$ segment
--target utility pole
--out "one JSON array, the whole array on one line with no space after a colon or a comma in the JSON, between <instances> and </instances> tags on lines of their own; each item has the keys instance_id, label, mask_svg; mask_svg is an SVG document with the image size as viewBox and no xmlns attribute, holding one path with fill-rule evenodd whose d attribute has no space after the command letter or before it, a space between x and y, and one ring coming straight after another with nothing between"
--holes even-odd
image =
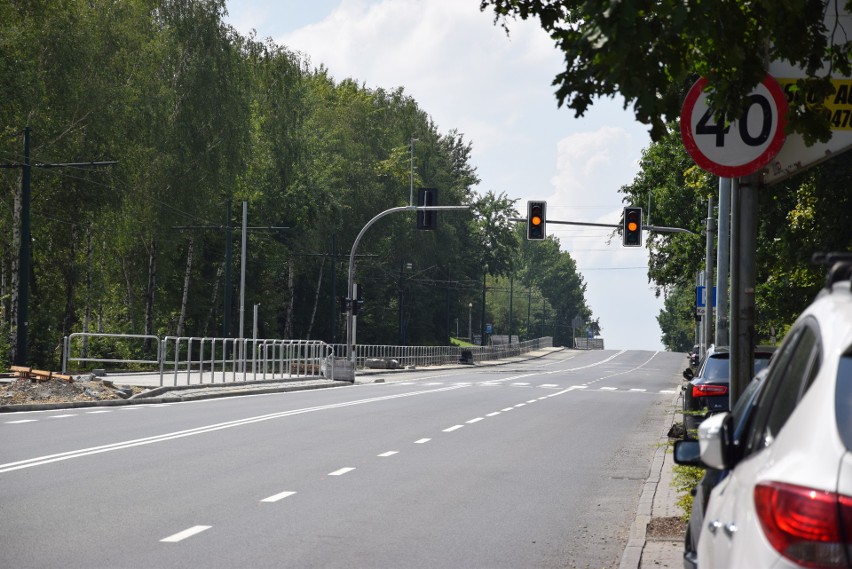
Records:
<instances>
[{"instance_id":1,"label":"utility pole","mask_svg":"<svg viewBox=\"0 0 852 569\"><path fill-rule=\"evenodd\" d=\"M713 214L714 204L714 200L711 196L708 201L708 212L706 220L706 251L705 274L704 282L705 284L705 315L703 321L704 353L706 353L713 340L713 301L714 297L713 292L714 274L714 235L715 231Z\"/></svg>"},{"instance_id":2,"label":"utility pole","mask_svg":"<svg viewBox=\"0 0 852 569\"><path fill-rule=\"evenodd\" d=\"M117 161L54 163L32 163L31 156L31 128L27 125L24 130L24 163L2 164L0 168L22 168L21 197L21 240L19 248L18 297L15 354L13 360L14 365L26 366L28 357L28 308L31 266L31 224L30 220L31 198L31 180L33 167L42 168L85 168L115 165Z\"/></svg>"},{"instance_id":3,"label":"utility pole","mask_svg":"<svg viewBox=\"0 0 852 569\"><path fill-rule=\"evenodd\" d=\"M731 190L732 180L728 178L719 178L719 192L717 254L716 303L715 326L715 345L720 346L730 346L730 341L728 331L728 278L730 270L730 222Z\"/></svg>"}]
</instances>

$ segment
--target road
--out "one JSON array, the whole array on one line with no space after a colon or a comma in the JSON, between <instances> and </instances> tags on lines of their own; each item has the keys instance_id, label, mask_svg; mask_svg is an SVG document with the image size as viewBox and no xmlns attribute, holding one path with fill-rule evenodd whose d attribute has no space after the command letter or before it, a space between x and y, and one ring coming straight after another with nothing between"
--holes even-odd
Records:
<instances>
[{"instance_id":1,"label":"road","mask_svg":"<svg viewBox=\"0 0 852 569\"><path fill-rule=\"evenodd\" d=\"M610 351L565 351L510 366L429 371L393 376L394 381L333 389L227 398L185 403L6 414L0 417L0 558L2 566L21 568L124 568L196 567L214 568L351 567L591 568L616 567L627 542L628 532L684 363L683 354Z\"/></svg>"}]
</instances>

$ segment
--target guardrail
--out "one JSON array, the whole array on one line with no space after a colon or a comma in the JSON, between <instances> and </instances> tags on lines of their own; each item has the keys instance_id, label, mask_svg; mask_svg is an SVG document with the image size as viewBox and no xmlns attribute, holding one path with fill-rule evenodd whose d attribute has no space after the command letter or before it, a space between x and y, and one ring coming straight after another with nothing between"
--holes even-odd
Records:
<instances>
[{"instance_id":1,"label":"guardrail","mask_svg":"<svg viewBox=\"0 0 852 569\"><path fill-rule=\"evenodd\" d=\"M70 362L84 362L121 364L126 369L134 367L136 371L159 375L159 385L170 386L287 379L324 376L332 377L334 368L346 354L346 344L332 345L316 340L245 339L227 338L185 337L121 334L87 333L74 333L64 338L62 372L68 373ZM369 359L396 360L400 367L424 367L459 363L464 352L469 352L475 362L511 357L553 345L551 336L523 342L488 346L421 346L359 345L356 349L355 368L363 368ZM109 339L111 351L133 354L143 353L146 342L156 347L156 358L88 356L83 348L90 337ZM72 356L72 349L79 349L79 355Z\"/></svg>"},{"instance_id":2,"label":"guardrail","mask_svg":"<svg viewBox=\"0 0 852 569\"><path fill-rule=\"evenodd\" d=\"M356 345L355 362L356 368L365 368L367 360L375 359L384 360L396 360L401 367L418 366L432 366L458 363L463 352L471 352L474 361L484 361L511 357L546 347L552 347L553 341L552 337L545 337L518 343L487 346L406 346L384 345ZM331 344L337 357L346 357L346 344Z\"/></svg>"}]
</instances>

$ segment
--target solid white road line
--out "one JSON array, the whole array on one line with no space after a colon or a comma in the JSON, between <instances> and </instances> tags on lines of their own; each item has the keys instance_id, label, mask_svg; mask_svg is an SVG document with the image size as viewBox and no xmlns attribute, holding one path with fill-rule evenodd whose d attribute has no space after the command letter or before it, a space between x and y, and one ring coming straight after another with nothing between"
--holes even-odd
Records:
<instances>
[{"instance_id":1,"label":"solid white road line","mask_svg":"<svg viewBox=\"0 0 852 569\"><path fill-rule=\"evenodd\" d=\"M297 493L293 491L285 491L280 493L279 493L261 500L261 502L266 503L272 503L276 502L293 495Z\"/></svg>"},{"instance_id":2,"label":"solid white road line","mask_svg":"<svg viewBox=\"0 0 852 569\"><path fill-rule=\"evenodd\" d=\"M193 536L198 534L211 528L212 526L197 525L168 537L160 540L161 542L168 543L176 543Z\"/></svg>"}]
</instances>

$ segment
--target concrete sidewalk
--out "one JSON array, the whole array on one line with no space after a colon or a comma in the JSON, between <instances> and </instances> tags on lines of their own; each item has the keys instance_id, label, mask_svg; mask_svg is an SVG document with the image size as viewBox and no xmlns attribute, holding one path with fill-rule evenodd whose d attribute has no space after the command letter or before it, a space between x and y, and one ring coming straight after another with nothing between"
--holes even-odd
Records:
<instances>
[{"instance_id":1,"label":"concrete sidewalk","mask_svg":"<svg viewBox=\"0 0 852 569\"><path fill-rule=\"evenodd\" d=\"M664 429L657 444L649 476L644 485L635 519L631 527L628 543L618 569L683 569L684 536L662 536L648 535L648 525L652 519L680 517L683 512L677 504L678 493L672 485L674 464L672 454L672 448L668 435L669 428L677 421L680 407L680 391L665 414Z\"/></svg>"}]
</instances>

